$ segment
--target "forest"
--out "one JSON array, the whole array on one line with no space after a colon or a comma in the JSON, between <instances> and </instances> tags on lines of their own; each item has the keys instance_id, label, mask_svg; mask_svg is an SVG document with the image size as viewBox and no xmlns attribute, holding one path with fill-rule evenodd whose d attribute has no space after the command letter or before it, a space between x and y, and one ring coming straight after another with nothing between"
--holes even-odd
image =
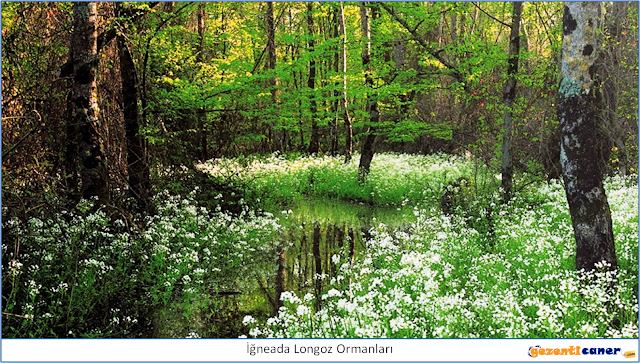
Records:
<instances>
[{"instance_id":1,"label":"forest","mask_svg":"<svg viewBox=\"0 0 640 363\"><path fill-rule=\"evenodd\" d=\"M6 338L363 338L638 338L638 2L2 2L2 335Z\"/></svg>"}]
</instances>

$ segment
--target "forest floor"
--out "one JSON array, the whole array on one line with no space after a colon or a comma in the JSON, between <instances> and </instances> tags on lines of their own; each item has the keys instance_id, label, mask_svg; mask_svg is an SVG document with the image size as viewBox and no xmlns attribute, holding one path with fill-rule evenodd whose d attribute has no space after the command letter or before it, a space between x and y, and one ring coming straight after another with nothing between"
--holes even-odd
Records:
<instances>
[{"instance_id":1,"label":"forest floor","mask_svg":"<svg viewBox=\"0 0 640 363\"><path fill-rule=\"evenodd\" d=\"M339 159L327 157L288 159L280 156L248 161L240 167L235 160L219 161L201 166L215 175L234 174L251 181L253 190L264 199L285 204L302 194L322 198L334 198L379 206L410 206L416 219L405 228L397 229L382 222L371 229L365 250L352 260L344 248L332 257L337 272L332 276L326 274L315 276L328 281L318 304L313 293L285 292L281 298L284 304L276 316L261 320L248 316L243 319L251 337L323 337L327 338L368 337L517 337L559 338L564 337L637 337L638 287L638 188L634 179L611 178L607 180L607 190L611 206L619 267L610 273L606 266L595 272L575 271L575 245L563 187L555 180L529 183L525 176L515 185L528 185L507 205L501 205L497 178L474 160L443 155L423 156L381 154L376 157L365 185L358 184L356 162L344 165Z\"/></svg>"},{"instance_id":2,"label":"forest floor","mask_svg":"<svg viewBox=\"0 0 640 363\"><path fill-rule=\"evenodd\" d=\"M341 158L275 155L211 160L190 168L164 168L158 175L171 181L156 193L156 215L144 217L140 228L85 201L77 207L24 220L3 220L3 256L3 336L8 337L313 337L333 338L352 337L512 337L521 338L638 337L638 189L636 177L610 177L605 182L612 214L618 264L617 270L575 271L575 245L563 187L559 181L538 180L525 174L517 177L515 195L508 205L501 204L498 177L476 159L446 155L421 156L386 153L376 155L366 182L358 182L357 157L346 165ZM279 253L287 251L285 291L277 298L274 290ZM331 220L323 232L321 261L310 247L321 227L313 227L320 219ZM357 240L357 252L351 250L351 239ZM320 261L323 270L313 268Z\"/></svg>"}]
</instances>

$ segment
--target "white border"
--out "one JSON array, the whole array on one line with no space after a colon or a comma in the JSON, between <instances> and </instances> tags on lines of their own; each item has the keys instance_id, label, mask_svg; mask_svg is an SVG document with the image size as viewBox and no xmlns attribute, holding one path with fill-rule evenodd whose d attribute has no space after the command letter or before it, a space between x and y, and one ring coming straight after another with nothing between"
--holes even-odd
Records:
<instances>
[{"instance_id":1,"label":"white border","mask_svg":"<svg viewBox=\"0 0 640 363\"><path fill-rule=\"evenodd\" d=\"M2 339L2 361L48 361L52 362L95 361L154 361L158 362L181 361L363 361L371 362L382 361L582 361L618 361L637 362L639 358L627 359L621 353L634 350L638 355L638 340L634 339L94 339ZM535 358L528 355L530 348L538 346L549 348L567 348L574 352L579 345L581 352L585 348L620 348L620 353L615 355L539 355ZM387 347L388 353L345 353L345 347L377 346ZM250 354L251 346L266 348L282 352ZM308 347L331 352L316 355L312 352L303 353L301 347Z\"/></svg>"}]
</instances>

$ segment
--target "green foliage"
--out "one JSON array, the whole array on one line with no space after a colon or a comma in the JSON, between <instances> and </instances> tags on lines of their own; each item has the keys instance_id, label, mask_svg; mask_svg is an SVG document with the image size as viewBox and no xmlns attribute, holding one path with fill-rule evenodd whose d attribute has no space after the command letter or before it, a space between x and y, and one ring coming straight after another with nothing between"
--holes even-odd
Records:
<instances>
[{"instance_id":1,"label":"green foliage","mask_svg":"<svg viewBox=\"0 0 640 363\"><path fill-rule=\"evenodd\" d=\"M307 196L326 198L333 198L376 205L390 205L399 206L407 203L436 205L446 184L464 174L471 175L474 165L470 160L450 155L421 156L390 153L378 154L372 163L371 171L365 183L361 184L357 179L358 155L348 164L344 164L342 158L325 156L293 158L275 154L268 157L253 157L241 162L233 159L214 159L198 165L200 169L215 178L220 178L221 182L238 178L246 185L246 200L257 200L264 205L284 205L293 200Z\"/></svg>"},{"instance_id":2,"label":"green foliage","mask_svg":"<svg viewBox=\"0 0 640 363\"><path fill-rule=\"evenodd\" d=\"M610 272L605 265L593 272L575 271L575 244L563 189L559 182L536 185L537 192L544 197L537 206L530 205L519 195L515 195L510 204L495 207L495 246L490 250L486 250L484 234L457 216L448 216L425 209L416 210L417 220L408 231L392 231L383 225L372 230L374 236L367 244L367 249L354 263L343 255L334 256L338 272L321 298L323 305L319 311L313 312L313 296L298 297L294 292L285 292L282 296L286 308L265 322L249 317L244 319L252 337L305 338L583 338L621 337L637 338L638 286L637 234L638 202L636 181L614 178L606 182L612 208L619 268Z\"/></svg>"},{"instance_id":3,"label":"green foliage","mask_svg":"<svg viewBox=\"0 0 640 363\"><path fill-rule=\"evenodd\" d=\"M158 204L158 215L145 221L148 227L141 233L132 232L129 220L111 219L99 208L95 213L92 202L81 202L76 210L51 217L31 218L26 224L13 219L3 223L4 238L11 236L12 244L3 243L3 336L8 337L133 337L140 336L183 337L194 334L216 336L230 332L208 326L202 327L193 322L203 321L207 313L229 303L222 295L227 292L243 291L250 277L274 254L270 238L279 227L272 218L244 210L236 217L220 210L210 211L193 203L191 199L164 194ZM218 319L222 316L214 314L211 318Z\"/></svg>"}]
</instances>

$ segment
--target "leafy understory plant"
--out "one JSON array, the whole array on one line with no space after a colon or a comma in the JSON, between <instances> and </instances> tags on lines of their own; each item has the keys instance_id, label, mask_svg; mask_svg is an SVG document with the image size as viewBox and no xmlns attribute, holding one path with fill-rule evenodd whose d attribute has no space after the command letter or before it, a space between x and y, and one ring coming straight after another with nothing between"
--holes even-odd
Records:
<instances>
[{"instance_id":1,"label":"leafy understory plant","mask_svg":"<svg viewBox=\"0 0 640 363\"><path fill-rule=\"evenodd\" d=\"M487 247L488 239L459 217L434 214L424 210L418 211L418 218L408 232L391 232L383 225L373 229L366 251L353 263L343 260L330 288L321 297L323 304L320 310L314 312L314 297L309 295L300 298L290 291L282 295L284 306L276 316L261 322L251 317L244 319L252 337L322 338L399 337L437 338L555 338L638 337L638 303L637 186L619 178L612 178L607 183L613 215L616 246L619 256L619 269L610 272L603 263L594 271L575 271L575 248L570 221L561 185L557 182L538 185L539 191L548 197L536 208L531 208L516 196L510 205L499 207L492 246Z\"/></svg>"},{"instance_id":2,"label":"leafy understory plant","mask_svg":"<svg viewBox=\"0 0 640 363\"><path fill-rule=\"evenodd\" d=\"M244 209L238 216L219 210L210 211L197 205L190 196L180 197L163 192L157 196L158 215L147 218L145 230L134 231L122 220L107 216L102 209L94 210L93 201L83 201L74 210L51 216L29 219L26 224L16 220L7 220L3 226L3 333L5 337L100 337L165 336L180 337L205 335L193 321L199 321L201 312L220 303L219 292L241 290L247 283L248 271L257 268L273 255L272 236L280 227L273 216ZM180 319L180 324L162 323L168 317Z\"/></svg>"},{"instance_id":3,"label":"leafy understory plant","mask_svg":"<svg viewBox=\"0 0 640 363\"><path fill-rule=\"evenodd\" d=\"M373 161L370 174L363 185L358 179L359 154L355 154L351 161L345 165L342 157L321 156L291 157L276 153L268 156L234 159L220 158L197 164L196 168L227 183L241 182L248 187L246 199L251 200L260 199L263 204L285 205L297 199L306 196L333 198L382 206L389 205L399 206L411 201L415 203L432 203L438 200L447 184L463 175L474 175L474 164L471 158L442 154L426 156L394 153L378 153Z\"/></svg>"}]
</instances>

